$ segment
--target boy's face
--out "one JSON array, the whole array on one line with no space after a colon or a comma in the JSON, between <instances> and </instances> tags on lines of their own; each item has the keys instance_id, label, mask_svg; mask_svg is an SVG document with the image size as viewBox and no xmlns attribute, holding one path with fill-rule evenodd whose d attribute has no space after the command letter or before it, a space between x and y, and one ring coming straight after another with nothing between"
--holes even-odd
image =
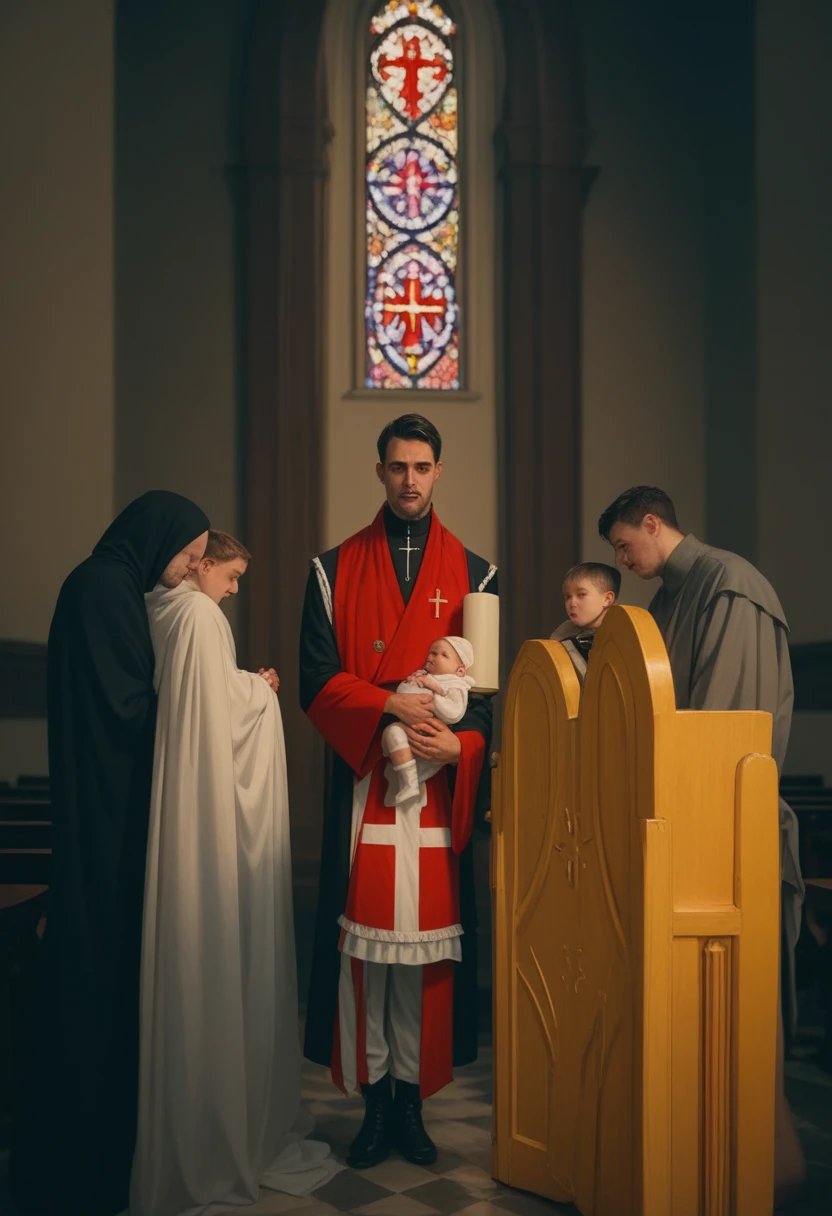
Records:
<instances>
[{"instance_id":1,"label":"boy's face","mask_svg":"<svg viewBox=\"0 0 832 1216\"><path fill-rule=\"evenodd\" d=\"M446 640L442 639L433 643L430 649L424 665L427 672L432 675L450 675L457 674L464 675L465 669L455 649Z\"/></svg>"},{"instance_id":2,"label":"boy's face","mask_svg":"<svg viewBox=\"0 0 832 1216\"><path fill-rule=\"evenodd\" d=\"M574 624L582 628L600 624L607 610L616 601L613 591L603 591L587 578L580 578L565 583L563 589L564 603L568 617Z\"/></svg>"},{"instance_id":3,"label":"boy's face","mask_svg":"<svg viewBox=\"0 0 832 1216\"><path fill-rule=\"evenodd\" d=\"M247 563L241 559L224 562L216 562L209 558L201 561L191 576L201 591L218 604L224 599L237 593L239 589L239 580L247 571Z\"/></svg>"}]
</instances>

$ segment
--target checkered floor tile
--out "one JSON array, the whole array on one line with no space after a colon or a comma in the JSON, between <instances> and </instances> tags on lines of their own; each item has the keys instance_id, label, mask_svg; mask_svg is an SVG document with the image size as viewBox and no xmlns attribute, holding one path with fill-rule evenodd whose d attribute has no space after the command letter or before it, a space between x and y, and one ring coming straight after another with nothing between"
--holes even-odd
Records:
<instances>
[{"instance_id":1,"label":"checkered floor tile","mask_svg":"<svg viewBox=\"0 0 832 1216\"><path fill-rule=\"evenodd\" d=\"M483 1045L478 1063L457 1071L455 1082L424 1104L425 1124L440 1150L437 1162L427 1169L414 1166L394 1155L378 1167L361 1173L345 1169L315 1194L303 1199L265 1191L257 1204L238 1209L236 1216L320 1216L338 1213L355 1216L495 1216L512 1212L518 1216L553 1216L558 1212L577 1214L574 1208L561 1206L498 1184L490 1176L491 1136L491 1048ZM807 1198L789 1212L791 1216L827 1216L832 1209L832 1079L797 1053L787 1064L787 1087L810 1172ZM341 1162L362 1121L363 1105L360 1099L345 1099L335 1090L325 1070L306 1063L302 1096L316 1119L316 1136L327 1141ZM18 1216L8 1196L6 1175L7 1155L0 1153L0 1216Z\"/></svg>"},{"instance_id":2,"label":"checkered floor tile","mask_svg":"<svg viewBox=\"0 0 832 1216\"><path fill-rule=\"evenodd\" d=\"M427 1129L439 1148L437 1163L427 1168L415 1166L394 1155L376 1168L360 1172L345 1169L314 1195L303 1200L265 1193L257 1205L239 1210L239 1216L322 1216L325 1212L360 1216L449 1216L464 1212L468 1216L498 1216L502 1213L514 1213L518 1216L551 1216L555 1213L572 1213L576 1210L508 1189L491 1179L491 1047L483 1046L477 1063L458 1070L453 1084L426 1102L423 1113ZM303 1097L316 1122L315 1136L328 1141L337 1157L342 1161L362 1121L364 1104L360 1098L345 1099L333 1086L326 1070L307 1063L304 1069Z\"/></svg>"}]
</instances>

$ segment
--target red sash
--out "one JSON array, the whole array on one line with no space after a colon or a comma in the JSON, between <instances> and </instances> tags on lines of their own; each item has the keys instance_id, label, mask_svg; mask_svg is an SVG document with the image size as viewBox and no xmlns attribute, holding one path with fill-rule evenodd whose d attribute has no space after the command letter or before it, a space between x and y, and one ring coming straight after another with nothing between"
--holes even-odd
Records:
<instances>
[{"instance_id":1,"label":"red sash","mask_svg":"<svg viewBox=\"0 0 832 1216\"><path fill-rule=\"evenodd\" d=\"M371 525L345 541L340 548L334 593L334 625L343 670L326 684L308 709L308 716L329 744L340 754L360 779L373 768L381 756L379 724L389 692L379 685L394 685L422 665L431 643L441 636L462 634L462 602L470 587L465 549L434 515L419 573L408 603L405 607L391 558L382 508ZM477 733L469 742L462 733L463 757L469 749L476 752Z\"/></svg>"}]
</instances>

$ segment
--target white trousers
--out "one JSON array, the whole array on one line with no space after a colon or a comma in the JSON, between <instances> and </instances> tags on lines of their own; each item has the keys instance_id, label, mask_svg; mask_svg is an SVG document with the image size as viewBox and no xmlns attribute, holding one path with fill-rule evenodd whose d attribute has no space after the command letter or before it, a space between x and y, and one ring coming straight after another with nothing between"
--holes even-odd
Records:
<instances>
[{"instance_id":1,"label":"white trousers","mask_svg":"<svg viewBox=\"0 0 832 1216\"><path fill-rule=\"evenodd\" d=\"M345 1087L349 1093L359 1091L358 1078L363 1071L358 1056L358 1020L363 1014L365 1025L366 1065L369 1084L374 1084L388 1072L397 1080L419 1084L420 1072L423 970L417 965L374 963L353 959L342 953L339 989L339 1016L342 1068ZM363 990L363 999L356 988Z\"/></svg>"}]
</instances>

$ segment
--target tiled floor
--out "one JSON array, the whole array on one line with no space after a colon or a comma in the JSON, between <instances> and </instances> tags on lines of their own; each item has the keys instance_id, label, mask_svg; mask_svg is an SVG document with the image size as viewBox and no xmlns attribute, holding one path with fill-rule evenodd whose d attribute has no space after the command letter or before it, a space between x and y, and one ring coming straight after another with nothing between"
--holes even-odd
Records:
<instances>
[{"instance_id":1,"label":"tiled floor","mask_svg":"<svg viewBox=\"0 0 832 1216\"><path fill-rule=\"evenodd\" d=\"M453 1216L499 1216L500 1212L528 1216L551 1216L555 1213L575 1213L575 1209L518 1192L494 1182L490 1175L491 1129L491 1048L483 1044L478 1063L457 1071L455 1083L425 1103L425 1123L440 1150L437 1162L430 1168L415 1167L394 1155L373 1170L358 1172L345 1169L313 1196L304 1199L268 1193L257 1204L239 1209L239 1216L320 1216L337 1213L365 1216ZM790 1211L795 1216L828 1216L832 1209L832 1077L811 1064L812 1035L803 1037L787 1067L788 1087L809 1168L809 1197ZM307 1063L304 1074L304 1098L317 1121L317 1135L328 1141L341 1160L360 1124L363 1106L360 1099L345 1100L333 1087L325 1070ZM0 1154L0 1216L17 1216L6 1192L5 1156Z\"/></svg>"},{"instance_id":2,"label":"tiled floor","mask_svg":"<svg viewBox=\"0 0 832 1216\"><path fill-rule=\"evenodd\" d=\"M240 1209L240 1216L318 1216L335 1213L381 1216L450 1216L463 1212L468 1216L497 1216L501 1213L536 1216L575 1212L574 1208L556 1204L499 1185L490 1178L491 1134L491 1067L488 965L482 971L481 1016L482 1037L479 1062L457 1071L454 1083L424 1104L425 1124L440 1150L436 1164L428 1169L415 1167L394 1155L372 1171L356 1172L345 1169L314 1195L305 1199L266 1193L258 1204ZM810 1028L820 1024L820 1012L809 994L803 994L801 1019L804 1029L787 1064L787 1089L808 1163L809 1193L805 1200L790 1210L792 1216L829 1216L832 1211L832 1077L811 1063L819 1034ZM360 1099L346 1100L333 1086L325 1069L305 1064L303 1096L316 1119L318 1136L327 1141L341 1160L360 1125L364 1106ZM307 897L296 918L300 992L306 992L314 918L314 902ZM6 1158L0 1153L0 1216L18 1216L6 1194ZM481 943L483 960L490 958L486 936ZM481 918L487 932L487 909Z\"/></svg>"},{"instance_id":3,"label":"tiled floor","mask_svg":"<svg viewBox=\"0 0 832 1216\"><path fill-rule=\"evenodd\" d=\"M446 1216L463 1212L468 1216L499 1216L500 1212L537 1216L574 1212L573 1208L554 1204L496 1184L490 1176L491 1140L491 1048L482 1045L478 1062L457 1071L455 1082L424 1104L425 1124L440 1150L437 1162L429 1168L413 1166L395 1155L373 1170L358 1172L345 1169L312 1197L302 1200L272 1195L266 1196L255 1206L239 1210L250 1216L290 1215L315 1216L325 1213L350 1213L365 1216ZM363 1113L362 1099L345 1099L332 1085L327 1070L307 1063L304 1074L304 1097L317 1122L316 1135L327 1140L341 1160L360 1125Z\"/></svg>"}]
</instances>

